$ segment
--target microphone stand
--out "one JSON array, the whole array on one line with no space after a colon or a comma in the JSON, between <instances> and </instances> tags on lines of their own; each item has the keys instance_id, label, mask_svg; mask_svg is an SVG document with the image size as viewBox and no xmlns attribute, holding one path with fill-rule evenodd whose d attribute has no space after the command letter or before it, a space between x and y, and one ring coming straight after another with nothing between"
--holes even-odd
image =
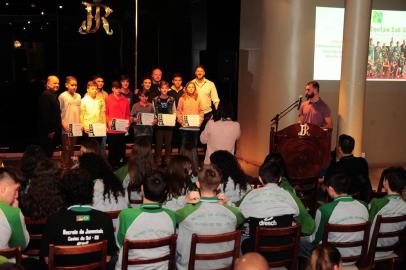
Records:
<instances>
[{"instance_id":1,"label":"microphone stand","mask_svg":"<svg viewBox=\"0 0 406 270\"><path fill-rule=\"evenodd\" d=\"M300 100L300 99L295 100L295 101L282 111L276 114L271 120L271 130L273 130L273 141L272 139L273 144L271 147L271 153L275 152L275 154L278 150L278 139L277 135L279 124L279 120L283 118L285 116L299 104Z\"/></svg>"}]
</instances>

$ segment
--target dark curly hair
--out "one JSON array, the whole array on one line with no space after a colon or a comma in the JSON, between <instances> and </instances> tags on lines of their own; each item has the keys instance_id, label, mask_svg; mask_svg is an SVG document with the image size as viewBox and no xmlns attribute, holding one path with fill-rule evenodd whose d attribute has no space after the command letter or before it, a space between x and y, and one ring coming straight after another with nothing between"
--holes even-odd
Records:
<instances>
[{"instance_id":1,"label":"dark curly hair","mask_svg":"<svg viewBox=\"0 0 406 270\"><path fill-rule=\"evenodd\" d=\"M59 187L64 200L65 207L68 207L72 205L91 205L93 200L93 188L94 184L89 174L86 170L78 168L66 171L62 176Z\"/></svg>"},{"instance_id":2,"label":"dark curly hair","mask_svg":"<svg viewBox=\"0 0 406 270\"><path fill-rule=\"evenodd\" d=\"M20 165L20 169L23 175L24 179L24 180L28 181L32 176L34 172L35 169L40 161L49 159L44 151L40 146L36 145L29 145L25 150L21 159Z\"/></svg>"},{"instance_id":3,"label":"dark curly hair","mask_svg":"<svg viewBox=\"0 0 406 270\"><path fill-rule=\"evenodd\" d=\"M247 184L252 180L249 176L245 174L237 160L235 156L229 152L224 150L219 150L214 152L210 156L210 162L216 166L220 171L222 175L222 181L224 184L223 188L225 191L227 182L229 176L234 182L234 189L236 189L238 183L240 190L247 191Z\"/></svg>"},{"instance_id":4,"label":"dark curly hair","mask_svg":"<svg viewBox=\"0 0 406 270\"><path fill-rule=\"evenodd\" d=\"M79 157L79 167L86 170L89 174L91 179L94 180L99 179L103 181L104 186L103 199L111 199L111 193L118 203L118 196L124 196L125 194L122 184L115 174L110 166L104 158L98 154L92 153L85 153Z\"/></svg>"},{"instance_id":5,"label":"dark curly hair","mask_svg":"<svg viewBox=\"0 0 406 270\"><path fill-rule=\"evenodd\" d=\"M21 207L23 214L35 220L46 218L51 215L58 212L63 206L63 199L58 186L60 181L61 173L56 164L51 159L45 159L47 160L40 161L32 174L27 192L22 196Z\"/></svg>"},{"instance_id":6,"label":"dark curly hair","mask_svg":"<svg viewBox=\"0 0 406 270\"><path fill-rule=\"evenodd\" d=\"M135 141L133 148L132 153L128 161L128 171L130 179L129 187L134 189L140 192L143 179L148 175L152 173L155 167L151 150L150 145L147 139L141 138Z\"/></svg>"}]
</instances>

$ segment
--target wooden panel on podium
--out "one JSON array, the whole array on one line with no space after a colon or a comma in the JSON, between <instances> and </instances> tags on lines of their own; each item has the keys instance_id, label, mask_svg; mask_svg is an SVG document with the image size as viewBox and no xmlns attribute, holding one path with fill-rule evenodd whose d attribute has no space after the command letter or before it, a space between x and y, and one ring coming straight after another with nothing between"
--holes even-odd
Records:
<instances>
[{"instance_id":1,"label":"wooden panel on podium","mask_svg":"<svg viewBox=\"0 0 406 270\"><path fill-rule=\"evenodd\" d=\"M270 153L277 152L283 156L290 178L307 178L316 176L330 161L331 137L331 130L325 130L313 124L306 124L302 125L298 123L287 127L275 133L273 129L271 129L270 140Z\"/></svg>"}]
</instances>

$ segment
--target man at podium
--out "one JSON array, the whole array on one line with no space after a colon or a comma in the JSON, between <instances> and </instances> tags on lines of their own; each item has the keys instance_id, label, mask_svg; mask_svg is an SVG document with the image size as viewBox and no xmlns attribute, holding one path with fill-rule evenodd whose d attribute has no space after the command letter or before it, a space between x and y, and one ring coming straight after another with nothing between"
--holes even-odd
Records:
<instances>
[{"instance_id":1,"label":"man at podium","mask_svg":"<svg viewBox=\"0 0 406 270\"><path fill-rule=\"evenodd\" d=\"M299 123L310 123L318 126L324 128L332 129L333 126L331 114L331 111L328 105L320 98L319 91L319 83L316 81L311 81L306 84L305 95L307 99L306 101L302 103L299 109Z\"/></svg>"}]
</instances>

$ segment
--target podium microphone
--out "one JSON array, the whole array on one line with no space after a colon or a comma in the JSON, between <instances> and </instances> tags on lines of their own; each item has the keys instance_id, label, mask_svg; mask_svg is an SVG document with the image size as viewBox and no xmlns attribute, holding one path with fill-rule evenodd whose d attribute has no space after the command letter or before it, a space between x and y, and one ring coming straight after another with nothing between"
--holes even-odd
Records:
<instances>
[{"instance_id":1,"label":"podium microphone","mask_svg":"<svg viewBox=\"0 0 406 270\"><path fill-rule=\"evenodd\" d=\"M298 98L298 99L297 103L298 101L297 110L299 110L302 103L303 96L301 94Z\"/></svg>"}]
</instances>

